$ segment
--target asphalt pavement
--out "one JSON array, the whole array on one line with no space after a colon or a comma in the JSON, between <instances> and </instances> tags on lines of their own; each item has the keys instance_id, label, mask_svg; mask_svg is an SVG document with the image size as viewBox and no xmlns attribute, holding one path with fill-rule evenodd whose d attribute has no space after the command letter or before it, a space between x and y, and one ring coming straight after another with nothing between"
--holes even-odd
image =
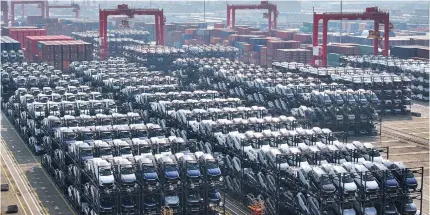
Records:
<instances>
[{"instance_id":1,"label":"asphalt pavement","mask_svg":"<svg viewBox=\"0 0 430 215\"><path fill-rule=\"evenodd\" d=\"M23 141L7 118L1 112L1 136L4 141L6 147L5 150L10 151L10 154L13 155L13 159L18 171L23 175L22 180L26 182L29 186L36 199L38 202L36 204L40 205L41 209L36 214L68 215L74 215L76 214L63 195L45 170L40 165L40 156L34 156L32 152Z\"/></svg>"}]
</instances>

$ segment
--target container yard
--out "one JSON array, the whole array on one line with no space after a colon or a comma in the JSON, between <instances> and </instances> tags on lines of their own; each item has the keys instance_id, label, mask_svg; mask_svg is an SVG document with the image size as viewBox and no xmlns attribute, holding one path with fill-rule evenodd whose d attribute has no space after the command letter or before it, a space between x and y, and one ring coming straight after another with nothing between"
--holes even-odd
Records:
<instances>
[{"instance_id":1,"label":"container yard","mask_svg":"<svg viewBox=\"0 0 430 215\"><path fill-rule=\"evenodd\" d=\"M354 2L258 1L173 1L125 2L77 0L71 1L31 1L9 0L2 1L1 52L1 159L1 213L30 214L117 215L158 214L169 215L429 215L429 16L428 3L399 4Z\"/></svg>"}]
</instances>

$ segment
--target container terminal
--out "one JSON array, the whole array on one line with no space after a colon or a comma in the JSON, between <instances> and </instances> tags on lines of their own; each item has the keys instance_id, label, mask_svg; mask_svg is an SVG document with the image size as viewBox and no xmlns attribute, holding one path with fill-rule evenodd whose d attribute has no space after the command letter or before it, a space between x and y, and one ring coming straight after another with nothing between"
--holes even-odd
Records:
<instances>
[{"instance_id":1,"label":"container terminal","mask_svg":"<svg viewBox=\"0 0 430 215\"><path fill-rule=\"evenodd\" d=\"M33 0L3 0L1 8L1 214L128 215L148 214L185 215L429 215L429 2L330 1L324 2L292 1L179 1Z\"/></svg>"}]
</instances>

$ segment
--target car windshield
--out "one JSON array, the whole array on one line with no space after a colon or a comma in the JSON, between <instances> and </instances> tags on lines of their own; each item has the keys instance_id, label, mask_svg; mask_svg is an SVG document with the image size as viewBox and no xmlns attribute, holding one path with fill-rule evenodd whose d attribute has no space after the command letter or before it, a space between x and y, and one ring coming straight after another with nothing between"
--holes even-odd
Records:
<instances>
[{"instance_id":1,"label":"car windshield","mask_svg":"<svg viewBox=\"0 0 430 215\"><path fill-rule=\"evenodd\" d=\"M140 130L136 131L136 137L147 137L148 135L147 130Z\"/></svg>"},{"instance_id":2,"label":"car windshield","mask_svg":"<svg viewBox=\"0 0 430 215\"><path fill-rule=\"evenodd\" d=\"M93 138L93 133L83 133L82 137L83 135L82 139L85 141L86 140L92 140Z\"/></svg>"},{"instance_id":3,"label":"car windshield","mask_svg":"<svg viewBox=\"0 0 430 215\"><path fill-rule=\"evenodd\" d=\"M155 167L151 165L149 166L150 165L145 165L143 168L143 172L146 173L154 173L156 171Z\"/></svg>"},{"instance_id":4,"label":"car windshield","mask_svg":"<svg viewBox=\"0 0 430 215\"><path fill-rule=\"evenodd\" d=\"M199 165L196 163L188 163L188 169L191 170L198 170L199 169Z\"/></svg>"},{"instance_id":5,"label":"car windshield","mask_svg":"<svg viewBox=\"0 0 430 215\"><path fill-rule=\"evenodd\" d=\"M263 146L265 145L269 145L271 141L268 139L263 139L259 141L259 144Z\"/></svg>"},{"instance_id":6,"label":"car windshield","mask_svg":"<svg viewBox=\"0 0 430 215\"><path fill-rule=\"evenodd\" d=\"M212 132L215 133L221 133L222 132L222 128L217 126L215 126L212 128Z\"/></svg>"},{"instance_id":7,"label":"car windshield","mask_svg":"<svg viewBox=\"0 0 430 215\"><path fill-rule=\"evenodd\" d=\"M152 148L148 146L141 146L140 149L140 153L148 153L152 152Z\"/></svg>"},{"instance_id":8,"label":"car windshield","mask_svg":"<svg viewBox=\"0 0 430 215\"><path fill-rule=\"evenodd\" d=\"M207 169L214 169L219 167L217 163L213 161L209 162L207 162Z\"/></svg>"},{"instance_id":9,"label":"car windshield","mask_svg":"<svg viewBox=\"0 0 430 215\"><path fill-rule=\"evenodd\" d=\"M123 155L132 154L131 149L131 147L121 147L120 149L120 153Z\"/></svg>"},{"instance_id":10,"label":"car windshield","mask_svg":"<svg viewBox=\"0 0 430 215\"><path fill-rule=\"evenodd\" d=\"M70 141L75 140L75 134L73 133L67 133L64 135L64 139L67 141Z\"/></svg>"},{"instance_id":11,"label":"car windshield","mask_svg":"<svg viewBox=\"0 0 430 215\"><path fill-rule=\"evenodd\" d=\"M104 148L100 148L100 153L103 157L104 156L112 155L112 149L109 147L102 147Z\"/></svg>"},{"instance_id":12,"label":"car windshield","mask_svg":"<svg viewBox=\"0 0 430 215\"><path fill-rule=\"evenodd\" d=\"M124 174L134 174L134 169L131 167L122 167L121 169L121 173Z\"/></svg>"},{"instance_id":13,"label":"car windshield","mask_svg":"<svg viewBox=\"0 0 430 215\"><path fill-rule=\"evenodd\" d=\"M130 138L131 137L131 133L128 131L121 131L120 134L120 138Z\"/></svg>"},{"instance_id":14,"label":"car windshield","mask_svg":"<svg viewBox=\"0 0 430 215\"><path fill-rule=\"evenodd\" d=\"M170 152L171 150L170 145L166 145L168 144L164 145L160 145L159 147L159 151L162 152Z\"/></svg>"},{"instance_id":15,"label":"car windshield","mask_svg":"<svg viewBox=\"0 0 430 215\"><path fill-rule=\"evenodd\" d=\"M374 181L375 179L373 175L369 173L368 174L364 173L363 174L363 180L366 181Z\"/></svg>"},{"instance_id":16,"label":"car windshield","mask_svg":"<svg viewBox=\"0 0 430 215\"><path fill-rule=\"evenodd\" d=\"M327 185L332 184L332 181L331 180L328 176L324 175L326 176L322 176L322 183L323 185Z\"/></svg>"},{"instance_id":17,"label":"car windshield","mask_svg":"<svg viewBox=\"0 0 430 215\"><path fill-rule=\"evenodd\" d=\"M358 158L363 158L363 156L359 153L354 153L354 158L360 159Z\"/></svg>"},{"instance_id":18,"label":"car windshield","mask_svg":"<svg viewBox=\"0 0 430 215\"><path fill-rule=\"evenodd\" d=\"M379 151L377 150L371 150L371 152L370 150L368 154L373 157L377 157L381 156Z\"/></svg>"},{"instance_id":19,"label":"car windshield","mask_svg":"<svg viewBox=\"0 0 430 215\"><path fill-rule=\"evenodd\" d=\"M59 120L55 120L54 122L53 120L51 124L53 128L60 127L61 126L61 122Z\"/></svg>"},{"instance_id":20,"label":"car windshield","mask_svg":"<svg viewBox=\"0 0 430 215\"><path fill-rule=\"evenodd\" d=\"M162 130L154 129L156 130L152 130L151 133L151 137L165 136L164 135Z\"/></svg>"},{"instance_id":21,"label":"car windshield","mask_svg":"<svg viewBox=\"0 0 430 215\"><path fill-rule=\"evenodd\" d=\"M177 169L176 165L172 164L168 164L166 165L165 166L165 171L177 171Z\"/></svg>"},{"instance_id":22,"label":"car windshield","mask_svg":"<svg viewBox=\"0 0 430 215\"><path fill-rule=\"evenodd\" d=\"M92 156L92 149L88 148L81 148L81 152L80 152L82 157L85 157Z\"/></svg>"},{"instance_id":23,"label":"car windshield","mask_svg":"<svg viewBox=\"0 0 430 215\"><path fill-rule=\"evenodd\" d=\"M103 176L108 176L112 175L112 171L111 168L100 168L99 171L100 171L100 175Z\"/></svg>"},{"instance_id":24,"label":"car windshield","mask_svg":"<svg viewBox=\"0 0 430 215\"><path fill-rule=\"evenodd\" d=\"M103 132L100 134L101 138L102 139L112 139L111 133L109 132Z\"/></svg>"},{"instance_id":25,"label":"car windshield","mask_svg":"<svg viewBox=\"0 0 430 215\"><path fill-rule=\"evenodd\" d=\"M34 106L34 108L35 112L39 112L43 111L43 106Z\"/></svg>"},{"instance_id":26,"label":"car windshield","mask_svg":"<svg viewBox=\"0 0 430 215\"><path fill-rule=\"evenodd\" d=\"M406 177L409 178L414 178L414 177L413 173L409 170L406 170Z\"/></svg>"},{"instance_id":27,"label":"car windshield","mask_svg":"<svg viewBox=\"0 0 430 215\"><path fill-rule=\"evenodd\" d=\"M350 175L346 174L343 176L343 183L352 183L353 181L353 179Z\"/></svg>"},{"instance_id":28,"label":"car windshield","mask_svg":"<svg viewBox=\"0 0 430 215\"><path fill-rule=\"evenodd\" d=\"M254 141L250 140L243 140L242 142L242 146L246 146L244 147L248 146L251 146L251 143Z\"/></svg>"}]
</instances>

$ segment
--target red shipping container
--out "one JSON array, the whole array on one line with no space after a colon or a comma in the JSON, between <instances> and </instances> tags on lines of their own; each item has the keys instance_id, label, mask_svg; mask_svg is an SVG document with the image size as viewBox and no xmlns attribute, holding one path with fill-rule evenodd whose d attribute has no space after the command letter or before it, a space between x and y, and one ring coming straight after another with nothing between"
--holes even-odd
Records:
<instances>
[{"instance_id":1,"label":"red shipping container","mask_svg":"<svg viewBox=\"0 0 430 215\"><path fill-rule=\"evenodd\" d=\"M215 23L214 26L214 28L224 28L225 27L223 23Z\"/></svg>"},{"instance_id":2,"label":"red shipping container","mask_svg":"<svg viewBox=\"0 0 430 215\"><path fill-rule=\"evenodd\" d=\"M25 37L25 40L23 44L27 51L26 53L30 58L28 59L31 59L31 56L36 54L38 53L37 46L38 42L41 41L56 41L75 40L71 37L70 37L62 35L57 35L59 36L29 36Z\"/></svg>"},{"instance_id":3,"label":"red shipping container","mask_svg":"<svg viewBox=\"0 0 430 215\"><path fill-rule=\"evenodd\" d=\"M195 35L196 31L196 29L185 29L185 34L188 35Z\"/></svg>"},{"instance_id":4,"label":"red shipping container","mask_svg":"<svg viewBox=\"0 0 430 215\"><path fill-rule=\"evenodd\" d=\"M310 34L296 34L293 36L293 40L303 42L312 42L312 35Z\"/></svg>"}]
</instances>

